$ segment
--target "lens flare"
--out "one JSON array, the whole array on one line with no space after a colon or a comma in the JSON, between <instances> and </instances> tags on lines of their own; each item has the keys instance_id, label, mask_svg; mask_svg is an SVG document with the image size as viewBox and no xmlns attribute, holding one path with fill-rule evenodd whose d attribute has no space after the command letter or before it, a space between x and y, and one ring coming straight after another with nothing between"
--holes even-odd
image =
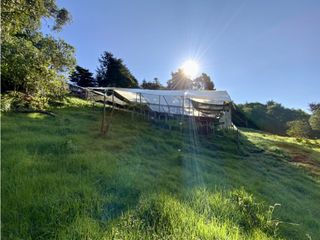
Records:
<instances>
[{"instance_id":1,"label":"lens flare","mask_svg":"<svg viewBox=\"0 0 320 240\"><path fill-rule=\"evenodd\" d=\"M197 62L191 59L186 61L182 64L181 68L186 76L190 77L191 78L195 77L198 74L199 70L199 66Z\"/></svg>"}]
</instances>

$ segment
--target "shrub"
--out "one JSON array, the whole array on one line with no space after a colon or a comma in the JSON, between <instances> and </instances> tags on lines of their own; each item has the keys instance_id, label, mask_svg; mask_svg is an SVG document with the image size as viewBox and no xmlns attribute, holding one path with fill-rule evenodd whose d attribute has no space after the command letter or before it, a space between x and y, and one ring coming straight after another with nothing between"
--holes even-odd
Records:
<instances>
[{"instance_id":1,"label":"shrub","mask_svg":"<svg viewBox=\"0 0 320 240\"><path fill-rule=\"evenodd\" d=\"M288 123L288 127L287 134L290 136L294 137L307 138L311 136L312 130L308 122L304 120L295 120L297 121L292 121Z\"/></svg>"},{"instance_id":2,"label":"shrub","mask_svg":"<svg viewBox=\"0 0 320 240\"><path fill-rule=\"evenodd\" d=\"M238 218L237 223L246 231L251 231L256 228L260 228L267 232L271 233L275 233L277 229L277 221L272 221L272 216L275 205L268 208L261 203L257 203L254 199L253 196L242 189L237 189L231 193L231 201L235 206L235 210L238 214Z\"/></svg>"},{"instance_id":3,"label":"shrub","mask_svg":"<svg viewBox=\"0 0 320 240\"><path fill-rule=\"evenodd\" d=\"M316 109L318 110L314 111L309 120L310 125L312 129L312 130L316 131L320 131L320 109Z\"/></svg>"},{"instance_id":4,"label":"shrub","mask_svg":"<svg viewBox=\"0 0 320 240\"><path fill-rule=\"evenodd\" d=\"M1 96L1 111L5 112L9 111L24 110L28 110L43 109L47 107L48 105L47 106L48 99L43 97L38 97L32 96L24 93L12 91Z\"/></svg>"}]
</instances>

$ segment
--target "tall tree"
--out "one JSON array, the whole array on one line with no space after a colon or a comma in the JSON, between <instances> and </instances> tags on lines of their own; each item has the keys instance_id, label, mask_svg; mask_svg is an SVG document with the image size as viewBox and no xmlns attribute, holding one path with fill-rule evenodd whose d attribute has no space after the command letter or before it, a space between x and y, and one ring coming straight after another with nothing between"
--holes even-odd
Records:
<instances>
[{"instance_id":1,"label":"tall tree","mask_svg":"<svg viewBox=\"0 0 320 240\"><path fill-rule=\"evenodd\" d=\"M154 80L153 81L149 81L143 80L142 85L141 83L141 88L146 89L150 89L155 90L164 88L159 81L158 78L154 78Z\"/></svg>"},{"instance_id":2,"label":"tall tree","mask_svg":"<svg viewBox=\"0 0 320 240\"><path fill-rule=\"evenodd\" d=\"M122 59L114 57L112 53L108 52L104 52L99 59L100 66L98 67L97 72L96 79L99 86L104 87L116 87L131 88L138 87L138 82L134 76L131 73L125 64L124 64Z\"/></svg>"},{"instance_id":3,"label":"tall tree","mask_svg":"<svg viewBox=\"0 0 320 240\"><path fill-rule=\"evenodd\" d=\"M309 122L312 129L312 130L320 132L320 108L314 111L313 112L310 118L309 117Z\"/></svg>"},{"instance_id":4,"label":"tall tree","mask_svg":"<svg viewBox=\"0 0 320 240\"><path fill-rule=\"evenodd\" d=\"M314 111L320 110L320 103L310 103L309 106L309 108L311 112L316 112Z\"/></svg>"},{"instance_id":5,"label":"tall tree","mask_svg":"<svg viewBox=\"0 0 320 240\"><path fill-rule=\"evenodd\" d=\"M19 91L36 96L48 97L52 97L63 94L66 89L66 76L73 68L75 63L74 52L74 48L61 39L56 39L50 35L44 35L41 31L41 20L48 19L54 23L51 27L52 31L57 31L61 30L62 26L70 20L70 16L67 10L57 6L55 0L36 0L32 1L24 0L18 0L14 1L6 0L2 0L1 5L2 10L1 19L2 30L1 39L2 43L1 48L2 53L1 58L2 92L13 90Z\"/></svg>"},{"instance_id":6,"label":"tall tree","mask_svg":"<svg viewBox=\"0 0 320 240\"><path fill-rule=\"evenodd\" d=\"M320 135L320 103L310 103L309 106L309 108L312 113L309 119L309 123L313 131L313 133L315 137L319 137Z\"/></svg>"},{"instance_id":7,"label":"tall tree","mask_svg":"<svg viewBox=\"0 0 320 240\"><path fill-rule=\"evenodd\" d=\"M70 77L70 81L74 82L75 83L79 86L84 87L92 87L96 86L96 83L92 73L87 69L83 68L79 66L76 66L75 70Z\"/></svg>"},{"instance_id":8,"label":"tall tree","mask_svg":"<svg viewBox=\"0 0 320 240\"><path fill-rule=\"evenodd\" d=\"M193 84L191 79L184 73L182 69L179 68L177 72L175 72L171 73L171 78L167 83L168 90L169 89L173 90L177 90L192 89Z\"/></svg>"},{"instance_id":9,"label":"tall tree","mask_svg":"<svg viewBox=\"0 0 320 240\"><path fill-rule=\"evenodd\" d=\"M171 78L167 83L167 85L168 89L177 90L191 89L202 90L215 90L213 81L211 79L206 73L202 73L198 78L192 79L186 75L182 69L178 69L178 71L176 72L171 73Z\"/></svg>"},{"instance_id":10,"label":"tall tree","mask_svg":"<svg viewBox=\"0 0 320 240\"><path fill-rule=\"evenodd\" d=\"M211 81L211 79L206 73L202 73L202 75L198 77L193 80L193 87L194 89L203 90L215 90L213 81Z\"/></svg>"}]
</instances>

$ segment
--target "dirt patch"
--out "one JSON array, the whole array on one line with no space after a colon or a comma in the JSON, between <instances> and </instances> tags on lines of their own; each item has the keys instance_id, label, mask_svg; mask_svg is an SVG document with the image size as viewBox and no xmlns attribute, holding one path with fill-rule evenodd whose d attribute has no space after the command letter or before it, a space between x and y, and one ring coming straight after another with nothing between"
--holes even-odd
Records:
<instances>
[{"instance_id":1,"label":"dirt patch","mask_svg":"<svg viewBox=\"0 0 320 240\"><path fill-rule=\"evenodd\" d=\"M300 146L294 145L296 144L283 143L279 143L276 145L285 151L290 157L289 162L297 166L302 167L307 170L311 173L315 175L320 177L320 161L316 161L318 160L311 158L313 150L311 149L306 149Z\"/></svg>"},{"instance_id":2,"label":"dirt patch","mask_svg":"<svg viewBox=\"0 0 320 240\"><path fill-rule=\"evenodd\" d=\"M320 168L320 163L312 160L307 156L305 155L294 155L293 157L292 155L292 160L295 162L309 165Z\"/></svg>"}]
</instances>

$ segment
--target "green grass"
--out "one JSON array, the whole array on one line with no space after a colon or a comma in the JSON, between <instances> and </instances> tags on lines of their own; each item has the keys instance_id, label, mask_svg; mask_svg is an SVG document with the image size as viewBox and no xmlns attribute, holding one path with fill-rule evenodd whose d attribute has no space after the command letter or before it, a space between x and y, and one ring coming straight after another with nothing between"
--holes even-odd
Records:
<instances>
[{"instance_id":1,"label":"green grass","mask_svg":"<svg viewBox=\"0 0 320 240\"><path fill-rule=\"evenodd\" d=\"M239 149L233 133L219 132L212 137L200 136L185 128L183 133L160 128L154 123L131 117L130 113L116 112L108 135L104 138L99 135L101 109L92 107L84 102L70 99L66 107L53 109L57 117L36 114L2 113L1 195L2 235L3 239L271 239L275 238L292 239L308 239L307 235L315 239L320 235L320 187L318 171L319 155L320 150L319 141L303 141L256 132L243 129ZM306 164L302 164L301 155L308 160ZM282 204L271 211L274 204Z\"/></svg>"}]
</instances>

